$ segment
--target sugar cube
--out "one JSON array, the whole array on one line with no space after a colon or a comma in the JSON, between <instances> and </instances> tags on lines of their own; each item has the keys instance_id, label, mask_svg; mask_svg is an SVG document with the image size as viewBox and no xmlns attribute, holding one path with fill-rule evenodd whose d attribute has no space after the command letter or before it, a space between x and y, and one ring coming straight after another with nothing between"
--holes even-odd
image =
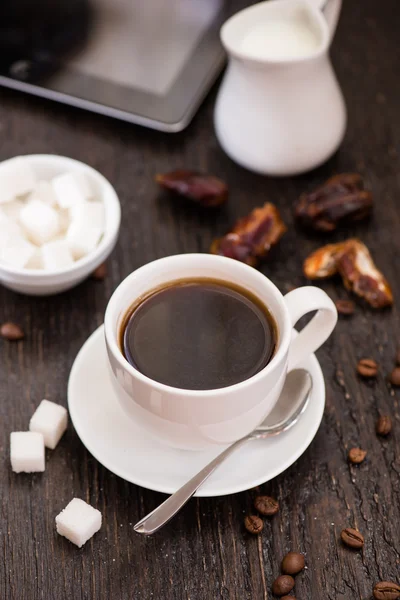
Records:
<instances>
[{"instance_id":1,"label":"sugar cube","mask_svg":"<svg viewBox=\"0 0 400 600\"><path fill-rule=\"evenodd\" d=\"M57 208L57 197L55 193L54 189L51 183L44 180L42 180L37 183L33 192L29 197L29 199L33 199L40 200L49 206L53 208Z\"/></svg>"},{"instance_id":2,"label":"sugar cube","mask_svg":"<svg viewBox=\"0 0 400 600\"><path fill-rule=\"evenodd\" d=\"M60 514L56 516L56 528L57 532L79 547L81 547L101 528L102 518L100 511L94 508L82 500L74 497L66 507Z\"/></svg>"},{"instance_id":3,"label":"sugar cube","mask_svg":"<svg viewBox=\"0 0 400 600\"><path fill-rule=\"evenodd\" d=\"M43 201L34 199L27 202L21 211L19 217L19 221L30 240L34 243L39 246L49 241L56 236L59 231L59 222L57 212Z\"/></svg>"},{"instance_id":4,"label":"sugar cube","mask_svg":"<svg viewBox=\"0 0 400 600\"><path fill-rule=\"evenodd\" d=\"M95 249L102 235L103 231L100 227L92 227L90 223L89 224L78 221L73 221L70 225L67 232L66 239L73 256L76 260L88 254Z\"/></svg>"},{"instance_id":5,"label":"sugar cube","mask_svg":"<svg viewBox=\"0 0 400 600\"><path fill-rule=\"evenodd\" d=\"M103 203L95 199L90 179L83 170L63 173L55 177L50 181L37 179L34 171L25 157L19 157L0 167L0 224L0 260L17 268L55 270L66 268L95 249L104 231L105 211Z\"/></svg>"},{"instance_id":6,"label":"sugar cube","mask_svg":"<svg viewBox=\"0 0 400 600\"><path fill-rule=\"evenodd\" d=\"M43 436L45 446L51 449L55 448L67 428L68 417L66 408L45 399L42 400L32 417L29 424L29 430L35 432L41 433Z\"/></svg>"},{"instance_id":7,"label":"sugar cube","mask_svg":"<svg viewBox=\"0 0 400 600\"><path fill-rule=\"evenodd\" d=\"M57 202L61 208L65 209L77 204L82 203L89 199L92 195L90 188L84 173L79 172L75 173L67 172L52 179L52 185L57 198Z\"/></svg>"},{"instance_id":8,"label":"sugar cube","mask_svg":"<svg viewBox=\"0 0 400 600\"><path fill-rule=\"evenodd\" d=\"M0 165L0 204L10 202L18 196L21 196L32 191L36 182L36 177L34 171L25 157L17 157Z\"/></svg>"},{"instance_id":9,"label":"sugar cube","mask_svg":"<svg viewBox=\"0 0 400 600\"><path fill-rule=\"evenodd\" d=\"M32 244L17 233L10 233L2 237L0 233L0 260L12 267L21 268L25 267L35 254L37 248Z\"/></svg>"},{"instance_id":10,"label":"sugar cube","mask_svg":"<svg viewBox=\"0 0 400 600\"><path fill-rule=\"evenodd\" d=\"M91 227L95 227L104 230L104 220L105 214L103 202L93 201L91 202L86 202L74 205L70 208L70 216L73 223L79 223L83 226L90 224Z\"/></svg>"},{"instance_id":11,"label":"sugar cube","mask_svg":"<svg viewBox=\"0 0 400 600\"><path fill-rule=\"evenodd\" d=\"M45 270L53 270L65 268L73 264L74 260L68 243L65 240L61 239L60 240L56 240L43 245L41 249L42 251L43 265Z\"/></svg>"},{"instance_id":12,"label":"sugar cube","mask_svg":"<svg viewBox=\"0 0 400 600\"><path fill-rule=\"evenodd\" d=\"M45 452L43 434L35 432L12 432L10 436L10 454L12 470L17 473L22 472L30 473L33 472L43 472L45 469Z\"/></svg>"}]
</instances>

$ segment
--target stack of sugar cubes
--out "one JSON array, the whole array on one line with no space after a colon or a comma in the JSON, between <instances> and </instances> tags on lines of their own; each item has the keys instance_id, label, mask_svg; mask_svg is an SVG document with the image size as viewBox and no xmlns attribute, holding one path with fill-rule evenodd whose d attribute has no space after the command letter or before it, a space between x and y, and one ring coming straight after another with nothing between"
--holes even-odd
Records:
<instances>
[{"instance_id":1,"label":"stack of sugar cubes","mask_svg":"<svg viewBox=\"0 0 400 600\"><path fill-rule=\"evenodd\" d=\"M24 473L43 472L45 468L45 446L54 450L66 430L68 421L67 410L61 406L44 399L37 408L29 423L29 431L12 432L10 436L10 455L12 470L17 473ZM66 507L55 518L57 532L68 539L73 543L80 547L101 528L102 518L101 512L79 498L73 498Z\"/></svg>"},{"instance_id":2,"label":"stack of sugar cubes","mask_svg":"<svg viewBox=\"0 0 400 600\"><path fill-rule=\"evenodd\" d=\"M66 172L58 175L50 180L39 180L28 159L23 157L17 157L0 165L0 261L9 267L53 271L69 267L94 250L98 244L104 232L104 203L95 198L89 182L83 171Z\"/></svg>"}]
</instances>

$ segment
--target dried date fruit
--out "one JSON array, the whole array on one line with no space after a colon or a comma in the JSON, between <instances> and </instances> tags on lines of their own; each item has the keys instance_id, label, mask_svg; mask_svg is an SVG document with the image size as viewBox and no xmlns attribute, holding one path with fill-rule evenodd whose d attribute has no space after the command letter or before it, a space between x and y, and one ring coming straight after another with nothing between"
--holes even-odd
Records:
<instances>
[{"instance_id":1,"label":"dried date fruit","mask_svg":"<svg viewBox=\"0 0 400 600\"><path fill-rule=\"evenodd\" d=\"M305 276L311 279L320 279L330 277L338 272L342 277L345 287L364 299L374 308L382 308L393 304L393 297L391 289L386 279L375 265L367 247L359 239L351 239L337 244L329 244L318 249L305 260L303 268Z\"/></svg>"},{"instance_id":2,"label":"dried date fruit","mask_svg":"<svg viewBox=\"0 0 400 600\"><path fill-rule=\"evenodd\" d=\"M329 232L334 230L342 223L362 220L371 214L372 208L372 194L364 188L363 181L361 175L350 173L336 175L328 180L313 192L302 194L295 208L295 216L299 223L309 228L320 231Z\"/></svg>"},{"instance_id":3,"label":"dried date fruit","mask_svg":"<svg viewBox=\"0 0 400 600\"><path fill-rule=\"evenodd\" d=\"M321 279L328 278L334 275L338 272L338 259L341 254L346 248L346 242L343 242L335 244L329 244L322 247L313 252L305 261L303 267L304 274L309 279Z\"/></svg>"},{"instance_id":4,"label":"dried date fruit","mask_svg":"<svg viewBox=\"0 0 400 600\"><path fill-rule=\"evenodd\" d=\"M391 289L383 274L379 271L375 265L367 247L363 243L358 240L353 240L339 257L338 262L338 270L344 282L346 288L363 298L374 308L382 308L393 304L393 297Z\"/></svg>"},{"instance_id":5,"label":"dried date fruit","mask_svg":"<svg viewBox=\"0 0 400 600\"><path fill-rule=\"evenodd\" d=\"M163 174L157 174L155 178L156 182L162 187L194 202L204 207L214 207L219 206L226 202L228 195L228 188L226 184L218 178L211 175L182 169Z\"/></svg>"},{"instance_id":6,"label":"dried date fruit","mask_svg":"<svg viewBox=\"0 0 400 600\"><path fill-rule=\"evenodd\" d=\"M344 316L349 316L353 314L355 309L355 305L354 304L351 300L339 299L335 301L336 308L339 314L343 315Z\"/></svg>"},{"instance_id":7,"label":"dried date fruit","mask_svg":"<svg viewBox=\"0 0 400 600\"><path fill-rule=\"evenodd\" d=\"M272 246L278 242L287 229L281 218L279 211L272 203L267 203L263 206L255 209L246 217L239 219L231 231L221 238L214 240L210 250L211 253L221 255L235 259L245 263L251 266L256 266L261 259L265 258Z\"/></svg>"},{"instance_id":8,"label":"dried date fruit","mask_svg":"<svg viewBox=\"0 0 400 600\"><path fill-rule=\"evenodd\" d=\"M4 338L10 341L18 341L24 339L24 332L20 326L12 322L6 322L1 325L0 330L0 335Z\"/></svg>"}]
</instances>

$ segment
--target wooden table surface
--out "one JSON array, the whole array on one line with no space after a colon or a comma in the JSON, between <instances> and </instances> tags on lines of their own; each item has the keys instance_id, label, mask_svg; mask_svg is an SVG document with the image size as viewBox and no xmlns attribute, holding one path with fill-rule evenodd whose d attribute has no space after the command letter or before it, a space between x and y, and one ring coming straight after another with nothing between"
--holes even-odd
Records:
<instances>
[{"instance_id":1,"label":"wooden table surface","mask_svg":"<svg viewBox=\"0 0 400 600\"><path fill-rule=\"evenodd\" d=\"M331 338L317 354L327 380L326 412L316 438L301 458L288 471L259 488L280 500L281 512L266 524L261 537L251 537L243 531L243 516L251 511L255 490L220 499L193 499L173 522L154 538L145 539L133 533L132 525L166 497L125 482L101 466L86 450L71 425L46 466L45 474L17 475L9 467L9 432L26 428L32 412L43 396L66 406L68 376L73 360L84 341L102 322L107 301L117 285L129 272L153 259L176 253L207 251L213 238L225 232L235 219L268 199L277 204L290 230L262 270L283 290L305 283L301 271L302 259L322 241L319 237L307 236L293 227L292 204L302 190L311 188L333 173L356 170L362 174L373 191L376 209L372 221L333 235L334 241L355 234L365 241L400 299L400 160L400 46L398 42L397 0L346 1L333 50L333 60L349 107L349 127L341 150L323 167L307 175L291 179L270 179L249 173L229 160L220 149L213 132L212 115L216 89L212 92L187 131L176 135L162 134L17 93L1 90L0 113L1 160L17 154L49 152L74 157L100 170L114 184L122 202L123 220L118 245L109 261L109 275L103 283L88 280L75 289L53 298L29 298L0 288L1 321L13 320L25 327L26 339L17 345L1 341L0 407L2 464L0 490L1 532L0 599L57 600L69 599L256 600L272 597L271 586L284 553L292 549L305 552L308 569L296 579L297 600L370 599L373 584L380 579L400 579L400 393L390 389L385 378L392 368L396 347L400 342L398 300L392 310L377 312L359 304L352 320L341 320ZM231 184L230 204L215 218L184 208L160 195L153 181L154 174L180 166L214 172ZM80 550L55 533L54 517L76 495L102 510L104 523L101 531ZM339 542L341 528L351 525L361 529L366 541L363 552L352 552ZM355 367L360 357L374 357L381 365L378 380L367 383L356 378ZM391 414L395 429L386 440L375 436L375 423L379 414ZM346 459L348 449L356 444L369 451L364 465L351 467ZM347 296L339 281L322 284L333 299Z\"/></svg>"}]
</instances>

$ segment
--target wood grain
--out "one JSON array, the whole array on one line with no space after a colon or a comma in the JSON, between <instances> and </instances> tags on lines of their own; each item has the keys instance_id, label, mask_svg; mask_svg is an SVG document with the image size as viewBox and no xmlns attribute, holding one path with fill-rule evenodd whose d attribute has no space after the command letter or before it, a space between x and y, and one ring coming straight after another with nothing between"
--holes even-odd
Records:
<instances>
[{"instance_id":1,"label":"wood grain","mask_svg":"<svg viewBox=\"0 0 400 600\"><path fill-rule=\"evenodd\" d=\"M400 218L399 201L400 177L400 93L397 0L352 2L346 1L333 50L333 60L348 103L349 127L342 148L325 166L307 175L292 179L268 179L243 170L222 154L213 131L212 116L215 88L186 132L174 135L162 134L1 89L0 118L0 159L23 153L51 152L71 156L93 165L113 182L122 201L124 218L119 243L109 262L109 275L103 283L89 280L70 292L51 298L27 298L0 288L0 319L17 321L26 329L26 339L18 345L0 341L2 364L0 376L0 446L2 453L0 496L0 531L1 547L0 598L8 600L112 599L165 600L262 600L271 598L271 583L278 574L281 558L287 550L305 551L308 569L296 579L296 599L368 600L375 581L400 579L400 427L399 394L386 383L400 338L398 302L390 311L374 312L359 304L352 320L341 320L333 336L318 353L326 377L327 405L321 428L307 452L283 474L259 489L278 498L282 509L257 539L243 532L242 519L251 509L256 490L218 499L193 499L171 525L150 540L133 534L132 524L162 501L162 495L131 485L108 472L87 452L71 426L47 464L45 474L15 475L10 471L8 443L9 431L25 429L36 405L44 396L65 405L68 374L76 353L90 333L101 323L105 307L114 288L131 270L158 257L181 252L207 251L213 238L225 232L235 219L267 199L277 203L290 230L263 270L285 292L291 286L305 283L301 274L302 259L325 238L305 235L292 226L292 204L299 194L335 172L359 170L373 190L376 206L372 221L332 235L333 241L356 234L365 241L400 299ZM177 204L158 192L152 179L155 173L181 166L212 171L231 184L231 202L214 218ZM103 511L104 527L81 551L55 533L54 518L73 496L80 496ZM363 552L348 551L338 540L344 526L357 526L367 539ZM381 368L377 381L360 381L355 374L356 361L364 356L377 359ZM387 439L375 437L375 422L381 413L393 416L394 430ZM347 450L356 444L369 451L366 461L358 467L347 464ZM347 297L339 282L322 284L332 298Z\"/></svg>"}]
</instances>

